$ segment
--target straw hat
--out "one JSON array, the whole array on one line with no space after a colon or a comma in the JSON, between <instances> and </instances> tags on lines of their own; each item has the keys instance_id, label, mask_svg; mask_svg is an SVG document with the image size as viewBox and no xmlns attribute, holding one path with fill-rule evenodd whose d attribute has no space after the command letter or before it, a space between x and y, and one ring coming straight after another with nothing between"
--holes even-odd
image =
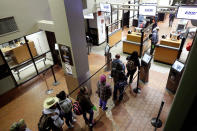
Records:
<instances>
[{"instance_id":1,"label":"straw hat","mask_svg":"<svg viewBox=\"0 0 197 131\"><path fill-rule=\"evenodd\" d=\"M48 97L50 98L46 98L43 105L44 109L48 109L54 105L58 102L59 102L59 99L56 97Z\"/></svg>"}]
</instances>

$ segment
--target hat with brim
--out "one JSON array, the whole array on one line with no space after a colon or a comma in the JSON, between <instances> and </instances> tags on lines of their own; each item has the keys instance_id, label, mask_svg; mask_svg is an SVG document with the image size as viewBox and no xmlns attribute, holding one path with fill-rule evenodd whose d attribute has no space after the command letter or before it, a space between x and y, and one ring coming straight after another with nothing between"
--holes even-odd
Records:
<instances>
[{"instance_id":1,"label":"hat with brim","mask_svg":"<svg viewBox=\"0 0 197 131\"><path fill-rule=\"evenodd\" d=\"M48 97L50 98L46 98L43 105L44 109L48 109L53 106L58 102L59 102L59 99L56 97Z\"/></svg>"}]
</instances>

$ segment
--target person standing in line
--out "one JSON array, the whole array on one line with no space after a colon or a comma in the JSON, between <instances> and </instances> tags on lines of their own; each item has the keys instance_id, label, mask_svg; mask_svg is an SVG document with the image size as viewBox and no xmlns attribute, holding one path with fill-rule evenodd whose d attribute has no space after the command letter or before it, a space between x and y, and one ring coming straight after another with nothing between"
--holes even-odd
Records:
<instances>
[{"instance_id":1,"label":"person standing in line","mask_svg":"<svg viewBox=\"0 0 197 131\"><path fill-rule=\"evenodd\" d=\"M131 84L133 80L133 77L136 71L137 71L137 66L138 68L138 72L140 69L140 64L138 56L138 52L136 51L134 51L131 55L126 58L127 62L126 66L127 70L127 75L126 75L128 79L129 77L129 84L131 89L132 89Z\"/></svg>"},{"instance_id":2,"label":"person standing in line","mask_svg":"<svg viewBox=\"0 0 197 131\"><path fill-rule=\"evenodd\" d=\"M73 119L72 106L72 101L68 98L67 97L66 93L63 91L60 92L60 93L56 95L57 99L58 97L60 101L59 100L59 104L63 117L65 117L65 122L68 127L68 128L72 128L74 127L73 123L76 122L76 119Z\"/></svg>"},{"instance_id":3,"label":"person standing in line","mask_svg":"<svg viewBox=\"0 0 197 131\"><path fill-rule=\"evenodd\" d=\"M159 28L157 25L157 27L153 29L152 33L151 42L151 47L150 54L152 55L154 51L156 43L157 44L159 40L158 34Z\"/></svg>"},{"instance_id":4,"label":"person standing in line","mask_svg":"<svg viewBox=\"0 0 197 131\"><path fill-rule=\"evenodd\" d=\"M61 116L60 111L58 108L58 105L57 105L59 101L60 100L56 97L50 97L46 99L45 99L43 107L44 107L43 114L50 116L53 122L53 125L51 125L52 131L63 131L62 125L63 127L64 122Z\"/></svg>"},{"instance_id":5,"label":"person standing in line","mask_svg":"<svg viewBox=\"0 0 197 131\"><path fill-rule=\"evenodd\" d=\"M83 112L83 117L85 121L85 123L89 125L91 127L92 127L94 123L93 122L93 118L94 114L93 109L95 110L96 107L93 105L88 94L87 88L86 87L82 87L81 86L80 91L77 97L77 101L78 101L81 108ZM87 118L87 113L90 115L88 120Z\"/></svg>"},{"instance_id":6,"label":"person standing in line","mask_svg":"<svg viewBox=\"0 0 197 131\"><path fill-rule=\"evenodd\" d=\"M100 77L100 81L98 81L97 85L97 89L96 93L97 93L100 99L99 100L99 105L100 109L102 106L103 111L107 110L108 108L107 106L106 108L107 102L107 100L111 97L112 93L112 91L110 85L106 83L106 77L105 75L101 75Z\"/></svg>"}]
</instances>

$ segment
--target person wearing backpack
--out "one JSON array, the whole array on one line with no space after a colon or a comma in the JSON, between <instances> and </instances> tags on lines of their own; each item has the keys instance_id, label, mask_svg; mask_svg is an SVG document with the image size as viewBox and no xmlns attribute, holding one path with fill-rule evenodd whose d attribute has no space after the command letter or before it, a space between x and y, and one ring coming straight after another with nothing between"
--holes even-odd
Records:
<instances>
[{"instance_id":1,"label":"person wearing backpack","mask_svg":"<svg viewBox=\"0 0 197 131\"><path fill-rule=\"evenodd\" d=\"M125 73L121 64L119 63L118 62L116 69L116 71L114 77L114 87L113 96L113 100L116 101L117 97L117 93L119 90L119 100L120 102L123 98L123 94L124 88L127 83L127 79L125 75Z\"/></svg>"},{"instance_id":2,"label":"person wearing backpack","mask_svg":"<svg viewBox=\"0 0 197 131\"><path fill-rule=\"evenodd\" d=\"M138 56L138 52L136 51L134 51L131 55L127 57L127 62L126 66L127 70L127 76L126 74L127 78L130 77L129 80L129 84L131 84L133 79L133 75L134 75L137 69L137 66L139 71L140 69L140 64Z\"/></svg>"},{"instance_id":3,"label":"person wearing backpack","mask_svg":"<svg viewBox=\"0 0 197 131\"><path fill-rule=\"evenodd\" d=\"M112 92L111 88L109 84L106 84L106 77L105 75L101 75L100 77L100 81L98 81L97 85L97 89L96 93L97 93L100 99L99 101L99 105L100 109L102 106L103 111L107 110L108 108L107 106L106 108L107 101L111 96Z\"/></svg>"},{"instance_id":4,"label":"person wearing backpack","mask_svg":"<svg viewBox=\"0 0 197 131\"><path fill-rule=\"evenodd\" d=\"M71 124L74 122L76 122L76 119L73 119L72 108L72 101L68 98L67 97L66 93L63 91L60 92L60 93L55 96L58 98L59 98L59 103L58 103L60 108L63 115L64 118L65 116L65 122L68 127L68 128L72 128L75 126Z\"/></svg>"},{"instance_id":5,"label":"person wearing backpack","mask_svg":"<svg viewBox=\"0 0 197 131\"><path fill-rule=\"evenodd\" d=\"M87 87L82 87L81 86L80 91L77 97L77 101L78 101L83 113L83 117L85 121L86 124L89 124L90 127L92 127L94 123L93 122L93 118L94 114L93 110L95 107L92 103L88 94L88 92L86 88ZM87 113L90 114L89 119L87 119Z\"/></svg>"},{"instance_id":6,"label":"person wearing backpack","mask_svg":"<svg viewBox=\"0 0 197 131\"><path fill-rule=\"evenodd\" d=\"M59 101L60 100L56 97L50 97L46 99L45 100L43 106L44 107L43 114L41 117L41 118L38 125L39 129L39 131L51 131L49 130L56 131L63 131L63 128L62 127L64 123L63 119L61 118L60 111L57 106L57 105ZM47 126L47 130L46 128Z\"/></svg>"},{"instance_id":7,"label":"person wearing backpack","mask_svg":"<svg viewBox=\"0 0 197 131\"><path fill-rule=\"evenodd\" d=\"M114 78L116 70L116 68L117 64L121 64L123 70L125 70L125 67L123 63L120 59L120 55L118 53L117 55L116 53L115 58L112 62L112 68L111 73L111 77ZM113 82L116 83L116 80Z\"/></svg>"}]
</instances>

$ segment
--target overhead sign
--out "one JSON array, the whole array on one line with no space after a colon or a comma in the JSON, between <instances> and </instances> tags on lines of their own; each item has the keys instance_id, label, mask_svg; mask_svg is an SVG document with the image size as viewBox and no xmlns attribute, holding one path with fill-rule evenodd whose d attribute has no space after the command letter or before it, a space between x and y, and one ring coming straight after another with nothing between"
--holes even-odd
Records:
<instances>
[{"instance_id":1,"label":"overhead sign","mask_svg":"<svg viewBox=\"0 0 197 131\"><path fill-rule=\"evenodd\" d=\"M100 3L100 11L107 12L111 12L111 5L110 4Z\"/></svg>"},{"instance_id":2,"label":"overhead sign","mask_svg":"<svg viewBox=\"0 0 197 131\"><path fill-rule=\"evenodd\" d=\"M156 14L156 6L151 6L147 5L149 6L145 5L141 5L143 6L139 6L139 15L150 16L155 16Z\"/></svg>"},{"instance_id":3,"label":"overhead sign","mask_svg":"<svg viewBox=\"0 0 197 131\"><path fill-rule=\"evenodd\" d=\"M94 19L93 13L89 13L91 14L84 15L84 19Z\"/></svg>"},{"instance_id":4,"label":"overhead sign","mask_svg":"<svg viewBox=\"0 0 197 131\"><path fill-rule=\"evenodd\" d=\"M197 20L197 7L185 6L181 6L183 7L179 7L177 15L177 18L184 19Z\"/></svg>"}]
</instances>

